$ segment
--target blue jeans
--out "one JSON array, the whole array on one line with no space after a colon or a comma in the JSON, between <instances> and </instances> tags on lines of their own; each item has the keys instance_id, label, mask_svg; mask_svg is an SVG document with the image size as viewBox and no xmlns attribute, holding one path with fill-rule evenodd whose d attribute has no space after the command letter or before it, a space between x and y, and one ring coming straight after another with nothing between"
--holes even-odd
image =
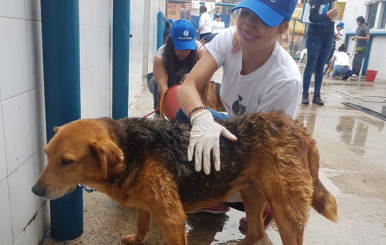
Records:
<instances>
[{"instance_id":1,"label":"blue jeans","mask_svg":"<svg viewBox=\"0 0 386 245\"><path fill-rule=\"evenodd\" d=\"M323 79L323 71L325 63L326 65L327 60L332 48L334 37L323 37L309 34L306 42L307 44L307 63L304 71L303 78L303 93L308 93L310 85L313 68L315 67L315 88L314 93L320 93L322 83Z\"/></svg>"},{"instance_id":2,"label":"blue jeans","mask_svg":"<svg viewBox=\"0 0 386 245\"><path fill-rule=\"evenodd\" d=\"M182 110L183 109L179 108L176 113L175 116L174 120L180 122L188 124L190 124L190 120L189 119ZM226 114L222 113L209 109L208 109L212 114L213 118L216 120L221 120L229 118L230 117Z\"/></svg>"},{"instance_id":3,"label":"blue jeans","mask_svg":"<svg viewBox=\"0 0 386 245\"><path fill-rule=\"evenodd\" d=\"M349 69L349 67L339 66L341 65L335 65L335 62L333 66L333 71L332 76L334 77L339 76L339 77L343 74L347 72Z\"/></svg>"}]
</instances>

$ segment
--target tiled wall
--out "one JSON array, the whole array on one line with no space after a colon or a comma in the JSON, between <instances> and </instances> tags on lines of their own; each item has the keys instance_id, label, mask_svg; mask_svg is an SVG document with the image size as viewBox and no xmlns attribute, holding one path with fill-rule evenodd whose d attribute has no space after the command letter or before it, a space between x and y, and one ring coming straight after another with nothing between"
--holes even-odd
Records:
<instances>
[{"instance_id":1,"label":"tiled wall","mask_svg":"<svg viewBox=\"0 0 386 245\"><path fill-rule=\"evenodd\" d=\"M48 230L49 218L48 203L37 197L31 192L31 188L45 165L46 161L42 148L46 142L45 125L42 48L40 11L40 0L0 0L0 137L0 245L21 244L37 244L43 237L44 232Z\"/></svg>"},{"instance_id":2,"label":"tiled wall","mask_svg":"<svg viewBox=\"0 0 386 245\"><path fill-rule=\"evenodd\" d=\"M112 62L112 0L79 0L80 46L80 76L81 88L81 106L82 118L91 118L107 116L111 116Z\"/></svg>"},{"instance_id":3,"label":"tiled wall","mask_svg":"<svg viewBox=\"0 0 386 245\"><path fill-rule=\"evenodd\" d=\"M375 70L379 71L376 78L386 80L386 36L377 36L373 38L373 40L370 52L370 56L368 65L368 69Z\"/></svg>"},{"instance_id":4,"label":"tiled wall","mask_svg":"<svg viewBox=\"0 0 386 245\"><path fill-rule=\"evenodd\" d=\"M154 56L157 50L157 15L159 11L163 12L165 15L165 6L166 0L145 0L144 28L144 37L143 60L143 70L142 72L144 76L153 70L153 66Z\"/></svg>"},{"instance_id":5,"label":"tiled wall","mask_svg":"<svg viewBox=\"0 0 386 245\"><path fill-rule=\"evenodd\" d=\"M0 245L34 245L39 243L43 238L44 233L49 229L49 202L45 202L32 194L31 188L46 164L46 158L42 148L46 143L45 122L43 66L42 50L40 0L0 0L0 208ZM112 14L113 0L79 0L80 44L80 61L81 105L82 118L98 117L111 115L112 62ZM145 62L147 70L151 70L156 47L157 14L159 10L164 10L165 0L131 0L131 33L133 37L130 41L130 102L141 87Z\"/></svg>"}]
</instances>

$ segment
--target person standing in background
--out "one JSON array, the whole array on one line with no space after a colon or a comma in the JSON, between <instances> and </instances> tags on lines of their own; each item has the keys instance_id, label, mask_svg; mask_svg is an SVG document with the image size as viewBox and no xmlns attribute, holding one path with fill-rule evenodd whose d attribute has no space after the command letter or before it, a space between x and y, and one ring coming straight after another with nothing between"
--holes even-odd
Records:
<instances>
[{"instance_id":1,"label":"person standing in background","mask_svg":"<svg viewBox=\"0 0 386 245\"><path fill-rule=\"evenodd\" d=\"M216 16L215 20L211 23L212 33L218 33L223 30L225 29L225 25L224 22L221 21L221 17L219 13L217 13Z\"/></svg>"},{"instance_id":2,"label":"person standing in background","mask_svg":"<svg viewBox=\"0 0 386 245\"><path fill-rule=\"evenodd\" d=\"M314 95L312 103L319 105L325 105L321 98L320 93L321 87L323 80L324 67L326 63L332 48L334 39L334 22L330 19L339 15L339 9L332 9L334 4L334 0L311 0L310 5L311 9L309 18L311 22L308 31L308 37L306 42L307 46L307 63L304 71L303 82L303 91L302 104L309 104L309 89L313 70L315 67L315 80ZM322 5L328 8L328 11L324 13L318 13Z\"/></svg>"},{"instance_id":3,"label":"person standing in background","mask_svg":"<svg viewBox=\"0 0 386 245\"><path fill-rule=\"evenodd\" d=\"M360 71L362 66L362 62L366 53L367 49L367 40L369 40L370 39L369 28L367 25L363 16L359 16L356 20L358 26L356 30L357 36L353 37L352 41L353 40L357 40L356 41L355 55L353 60L352 67L353 77L359 76Z\"/></svg>"},{"instance_id":4,"label":"person standing in background","mask_svg":"<svg viewBox=\"0 0 386 245\"><path fill-rule=\"evenodd\" d=\"M200 40L204 37L212 33L211 22L211 18L209 14L207 13L207 9L205 5L201 5L200 8L200 13L201 15L199 21L199 29L196 31L200 33Z\"/></svg>"}]
</instances>

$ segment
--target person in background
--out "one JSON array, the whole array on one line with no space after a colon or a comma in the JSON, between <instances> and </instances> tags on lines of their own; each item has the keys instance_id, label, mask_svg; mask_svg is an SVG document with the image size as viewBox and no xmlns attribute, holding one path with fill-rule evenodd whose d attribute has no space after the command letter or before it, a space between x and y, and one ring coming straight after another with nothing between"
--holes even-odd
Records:
<instances>
[{"instance_id":1,"label":"person in background","mask_svg":"<svg viewBox=\"0 0 386 245\"><path fill-rule=\"evenodd\" d=\"M198 32L200 33L200 40L207 35L209 35L212 33L211 30L211 18L209 14L207 13L207 9L205 5L201 5L200 8L200 13L201 15L199 21L199 27L197 31Z\"/></svg>"},{"instance_id":2,"label":"person in background","mask_svg":"<svg viewBox=\"0 0 386 245\"><path fill-rule=\"evenodd\" d=\"M366 23L364 17L360 16L356 19L358 26L356 30L357 36L353 37L352 40L356 40L356 42L355 55L352 63L352 67L353 77L359 76L360 70L361 72L362 62L363 60L367 51L367 40L369 40L370 39L369 28Z\"/></svg>"},{"instance_id":3,"label":"person in background","mask_svg":"<svg viewBox=\"0 0 386 245\"><path fill-rule=\"evenodd\" d=\"M158 101L163 92L172 86L179 83L184 75L190 72L193 67L202 56L205 51L202 44L195 39L195 30L192 24L188 21L183 19L179 19L172 25L171 34L166 39L166 44L165 44L159 48L155 56L153 66L153 76L150 75L147 83L149 91L153 94L153 106L156 111L158 108Z\"/></svg>"},{"instance_id":4,"label":"person in background","mask_svg":"<svg viewBox=\"0 0 386 245\"><path fill-rule=\"evenodd\" d=\"M219 13L217 13L214 21L212 21L211 26L212 29L212 33L218 33L223 30L225 29L225 25L224 22L221 21L221 17Z\"/></svg>"},{"instance_id":5,"label":"person in background","mask_svg":"<svg viewBox=\"0 0 386 245\"><path fill-rule=\"evenodd\" d=\"M332 77L340 77L348 71L350 67L349 61L349 57L347 53L346 52L346 46L344 43L338 48L338 52L334 54L332 58L328 68L330 72L332 69Z\"/></svg>"},{"instance_id":6,"label":"person in background","mask_svg":"<svg viewBox=\"0 0 386 245\"><path fill-rule=\"evenodd\" d=\"M308 31L308 37L306 42L307 46L307 61L303 77L303 89L302 104L309 104L309 89L313 70L315 67L315 81L314 94L312 104L325 105L320 95L321 87L323 80L324 67L327 62L328 57L332 49L334 38L334 22L330 19L339 15L339 9L332 9L334 5L334 0L311 0L310 5L311 9L309 18L311 22ZM319 10L322 4L327 4L328 11L325 13L319 14Z\"/></svg>"},{"instance_id":7,"label":"person in background","mask_svg":"<svg viewBox=\"0 0 386 245\"><path fill-rule=\"evenodd\" d=\"M195 159L195 170L199 172L203 171L208 175L213 167L209 156L213 155L215 172L221 170L219 140L221 135L235 142L237 138L215 121L232 117L260 112L283 111L290 117L295 118L296 106L301 89L301 76L297 65L289 53L284 50L277 40L288 30L291 17L297 4L298 0L243 0L232 10L241 9L237 18L237 29L228 28L218 34L206 47L206 52L189 74L179 90L177 98L181 107L177 112L174 120L192 124L188 154L188 160ZM204 107L199 95L219 67L223 67L223 76L220 97L223 104L227 111L227 115ZM239 193L227 200L226 205L244 211L244 206ZM261 209L264 219L264 228L267 229L274 219L268 206ZM240 221L241 228L248 229L248 220L244 217ZM218 205L213 211L219 213L224 205ZM197 211L207 212L208 207Z\"/></svg>"},{"instance_id":8,"label":"person in background","mask_svg":"<svg viewBox=\"0 0 386 245\"><path fill-rule=\"evenodd\" d=\"M330 63L334 53L337 52L338 52L338 50L344 41L344 34L345 36L344 29L344 24L345 23L341 22L336 25L336 31L334 34L334 41L332 49L326 63L327 65L325 74L329 67L329 65Z\"/></svg>"},{"instance_id":9,"label":"person in background","mask_svg":"<svg viewBox=\"0 0 386 245\"><path fill-rule=\"evenodd\" d=\"M173 22L174 22L173 19L168 19L165 23L164 38L164 45L166 41L166 37L169 35L170 35L171 30Z\"/></svg>"}]
</instances>

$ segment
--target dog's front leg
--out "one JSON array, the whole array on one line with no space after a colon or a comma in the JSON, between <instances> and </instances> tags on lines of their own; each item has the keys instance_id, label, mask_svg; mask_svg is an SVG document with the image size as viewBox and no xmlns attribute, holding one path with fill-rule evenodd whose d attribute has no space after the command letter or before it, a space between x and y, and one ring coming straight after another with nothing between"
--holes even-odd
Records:
<instances>
[{"instance_id":1,"label":"dog's front leg","mask_svg":"<svg viewBox=\"0 0 386 245\"><path fill-rule=\"evenodd\" d=\"M168 244L171 245L187 245L187 237L185 227L185 222L186 216L182 208L182 205L176 205L174 209L169 210L165 210L153 215L159 225Z\"/></svg>"},{"instance_id":2,"label":"dog's front leg","mask_svg":"<svg viewBox=\"0 0 386 245\"><path fill-rule=\"evenodd\" d=\"M138 208L137 211L137 233L126 236L122 238L122 243L125 244L131 244L129 245L138 244L142 244L146 234L150 227L150 220L151 216L150 213L142 209Z\"/></svg>"}]
</instances>

